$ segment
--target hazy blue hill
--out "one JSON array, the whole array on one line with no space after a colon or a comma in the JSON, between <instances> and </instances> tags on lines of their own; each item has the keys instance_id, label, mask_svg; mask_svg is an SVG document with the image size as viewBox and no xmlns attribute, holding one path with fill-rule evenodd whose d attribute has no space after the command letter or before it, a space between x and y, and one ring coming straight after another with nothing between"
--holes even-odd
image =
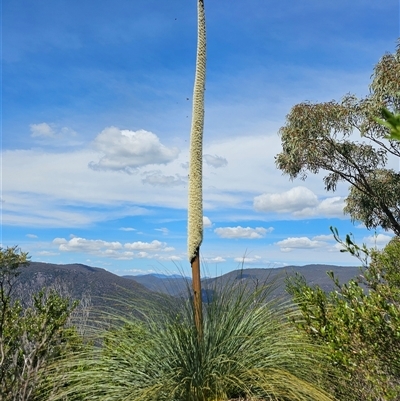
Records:
<instances>
[{"instance_id":1,"label":"hazy blue hill","mask_svg":"<svg viewBox=\"0 0 400 401\"><path fill-rule=\"evenodd\" d=\"M191 286L191 279L189 278L177 275L171 275L171 276L156 274L146 274L148 275L130 276L123 276L124 278L136 281L148 289L152 291L159 292L175 296L181 294L186 291L187 288Z\"/></svg>"},{"instance_id":2,"label":"hazy blue hill","mask_svg":"<svg viewBox=\"0 0 400 401\"><path fill-rule=\"evenodd\" d=\"M73 299L91 298L92 306L101 309L108 307L130 309L142 309L147 306L154 305L159 311L177 302L169 296L187 297L191 282L190 278L177 275L170 276L159 274L150 274L138 276L118 276L104 269L80 264L71 264L61 265L36 262L31 262L29 266L23 269L16 286L16 295L23 300L28 299L28 295L44 287L52 287L57 289L60 293ZM236 270L215 278L206 278L202 280L203 294L203 300L212 298L213 290L225 285L240 283L245 283L249 288L256 287L266 282L274 281L278 287L274 294L285 295L284 278L297 272L304 275L308 283L320 285L326 291L333 289L332 282L325 272L332 270L341 282L346 282L350 279L359 275L360 271L358 267L347 267L328 265L306 265L304 266L289 266L281 268L255 268ZM121 305L121 300L125 301L125 305Z\"/></svg>"},{"instance_id":3,"label":"hazy blue hill","mask_svg":"<svg viewBox=\"0 0 400 401\"><path fill-rule=\"evenodd\" d=\"M207 278L202 280L202 285L205 290L235 282L245 282L250 286L256 286L269 281L274 281L278 287L278 292L284 293L284 281L287 275L293 275L297 272L305 276L308 283L318 285L326 291L333 289L333 284L326 272L333 271L338 278L340 282L346 282L360 274L360 269L356 266L342 266L315 264L301 266L288 266L280 268L254 268L235 270L215 278ZM123 276L136 281L152 291L159 292L176 296L177 295L185 294L187 289L191 284L190 278L186 278L173 276L166 276L149 274L141 276Z\"/></svg>"}]
</instances>

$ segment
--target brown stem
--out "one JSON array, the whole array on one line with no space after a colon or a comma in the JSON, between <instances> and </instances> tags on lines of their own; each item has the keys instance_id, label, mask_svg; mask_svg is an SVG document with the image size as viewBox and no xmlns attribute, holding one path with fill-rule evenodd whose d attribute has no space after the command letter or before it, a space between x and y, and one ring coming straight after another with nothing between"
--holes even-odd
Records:
<instances>
[{"instance_id":1,"label":"brown stem","mask_svg":"<svg viewBox=\"0 0 400 401\"><path fill-rule=\"evenodd\" d=\"M198 335L199 340L202 338L203 332L202 303L201 285L200 272L200 265L199 248L197 248L194 258L191 260L192 274L193 301L194 317L195 323Z\"/></svg>"}]
</instances>

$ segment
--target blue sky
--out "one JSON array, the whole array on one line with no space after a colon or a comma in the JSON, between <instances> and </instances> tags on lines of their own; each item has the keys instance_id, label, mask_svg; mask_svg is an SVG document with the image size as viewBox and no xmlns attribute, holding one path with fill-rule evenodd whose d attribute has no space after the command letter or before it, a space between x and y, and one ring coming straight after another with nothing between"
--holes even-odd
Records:
<instances>
[{"instance_id":1,"label":"blue sky","mask_svg":"<svg viewBox=\"0 0 400 401\"><path fill-rule=\"evenodd\" d=\"M188 146L189 142L196 47L196 1L117 0L85 1L4 0L2 22L2 246L18 245L36 261L56 263L82 263L104 268L119 275L153 272L191 272L186 254ZM291 181L275 168L274 157L280 150L279 130L292 106L303 101L321 102L339 98L350 92L360 97L367 94L373 67L385 52L394 52L399 31L399 1L341 0L331 1L207 0L206 5L208 53L204 142L204 238L201 254L207 274L220 274L238 267L244 261L244 267L274 267L292 264L324 263L346 265L357 262L339 251L328 229L333 225L344 235L352 231L356 241L382 247L391 237L391 232L370 232L343 214L341 209L349 187L341 185L334 194L325 192L321 176L311 176L305 181Z\"/></svg>"}]
</instances>

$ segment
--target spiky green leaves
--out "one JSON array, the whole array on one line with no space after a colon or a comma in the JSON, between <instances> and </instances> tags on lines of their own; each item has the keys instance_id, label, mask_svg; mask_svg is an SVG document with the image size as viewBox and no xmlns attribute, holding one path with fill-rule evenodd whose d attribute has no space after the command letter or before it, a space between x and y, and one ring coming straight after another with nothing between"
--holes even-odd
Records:
<instances>
[{"instance_id":1,"label":"spiky green leaves","mask_svg":"<svg viewBox=\"0 0 400 401\"><path fill-rule=\"evenodd\" d=\"M235 282L220 288L216 286L212 302L204 305L204 318L203 335L199 341L192 302L181 303L180 311L148 318L143 323L134 318L127 319L124 325L105 331L101 341L95 341L96 347L91 355L84 352L67 362L66 384L53 399L62 400L68 395L68 400L134 401L225 401L231 399L290 401L331 401L330 397L317 386L324 373L323 348L312 345L291 323L290 318L297 313L284 306L270 301L271 289L269 285L259 285L257 289L246 287Z\"/></svg>"}]
</instances>

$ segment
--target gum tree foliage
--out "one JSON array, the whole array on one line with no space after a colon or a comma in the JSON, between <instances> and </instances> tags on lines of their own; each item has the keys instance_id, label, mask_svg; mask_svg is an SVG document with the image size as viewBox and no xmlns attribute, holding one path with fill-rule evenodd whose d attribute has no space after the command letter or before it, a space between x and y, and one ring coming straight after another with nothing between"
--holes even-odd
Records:
<instances>
[{"instance_id":1,"label":"gum tree foliage","mask_svg":"<svg viewBox=\"0 0 400 401\"><path fill-rule=\"evenodd\" d=\"M351 184L344 211L354 220L363 222L367 228L381 227L392 230L400 236L400 173L387 168L388 156L400 158L400 143L392 138L388 139L388 135L393 133L392 128L387 126L397 122L388 120L400 111L400 42L394 54L385 54L374 68L369 96L359 99L349 93L339 102L314 103L306 102L294 106L287 117L286 125L280 129L282 152L276 156L276 165L284 174L288 174L291 179L298 177L305 180L308 174L318 174L321 170L327 172L323 179L326 191L334 191L340 181ZM387 124L381 124L375 117L380 115ZM384 107L389 114L382 111Z\"/></svg>"},{"instance_id":2,"label":"gum tree foliage","mask_svg":"<svg viewBox=\"0 0 400 401\"><path fill-rule=\"evenodd\" d=\"M383 108L382 111L383 119L376 118L376 121L382 125L388 128L389 128L389 135L385 138L399 141L400 139L400 114L395 114L391 112L385 108Z\"/></svg>"},{"instance_id":3,"label":"gum tree foliage","mask_svg":"<svg viewBox=\"0 0 400 401\"><path fill-rule=\"evenodd\" d=\"M329 351L329 358L333 372L339 378L332 388L338 399L353 401L400 400L400 239L396 236L383 251L373 250L357 246L348 234L345 241L340 240L337 230L333 229L334 237L343 247L342 251L349 252L360 259L363 265L360 276L342 285L332 273L328 272L335 285L335 290L326 294L319 286L307 284L301 275L287 279L287 289L302 312L303 319L294 319L298 327L307 334L315 343L327 345Z\"/></svg>"},{"instance_id":4,"label":"gum tree foliage","mask_svg":"<svg viewBox=\"0 0 400 401\"><path fill-rule=\"evenodd\" d=\"M13 291L22 269L30 263L27 253L21 252L17 247L5 248L0 248L0 392L2 400L13 400L17 401L43 399L36 395L41 385L46 379L43 373L46 365L66 352L68 348L78 337L72 328L67 328L66 324L70 315L77 303L72 304L69 300L59 296L55 290L43 290L31 295L31 306L25 307L13 296Z\"/></svg>"}]
</instances>

